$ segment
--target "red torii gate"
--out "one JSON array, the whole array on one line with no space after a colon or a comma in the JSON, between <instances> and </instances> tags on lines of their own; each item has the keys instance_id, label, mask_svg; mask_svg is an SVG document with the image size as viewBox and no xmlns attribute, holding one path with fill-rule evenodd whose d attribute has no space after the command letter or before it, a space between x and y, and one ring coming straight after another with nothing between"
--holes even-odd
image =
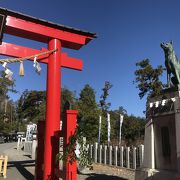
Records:
<instances>
[{"instance_id":1,"label":"red torii gate","mask_svg":"<svg viewBox=\"0 0 180 180\"><path fill-rule=\"evenodd\" d=\"M49 55L45 55L36 59L40 62L47 64L47 91L46 114L45 137L44 166L44 180L51 179L55 180L59 178L55 174L59 166L56 160L56 156L59 151L59 141L60 119L60 101L61 79L61 67L69 68L77 70L82 70L83 62L78 59L69 57L68 55L61 52L62 47L74 49L78 50L84 45L88 43L91 40L96 37L96 34L94 33L87 32L46 21L22 14L9 10L0 7L0 16L1 24L0 31L12 35L41 42L48 44L48 50L51 50L56 49L56 52ZM46 49L39 50L8 43L3 42L0 46L0 54L15 57L23 57L35 54L42 52L47 51ZM0 36L2 36L2 32Z\"/></svg>"}]
</instances>

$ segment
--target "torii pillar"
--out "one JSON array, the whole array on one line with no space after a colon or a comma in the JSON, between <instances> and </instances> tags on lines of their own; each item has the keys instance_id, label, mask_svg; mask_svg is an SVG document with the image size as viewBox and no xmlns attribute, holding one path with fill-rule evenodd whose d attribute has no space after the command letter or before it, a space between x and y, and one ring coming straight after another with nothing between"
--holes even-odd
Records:
<instances>
[{"instance_id":1,"label":"torii pillar","mask_svg":"<svg viewBox=\"0 0 180 180\"><path fill-rule=\"evenodd\" d=\"M47 177L46 178L51 174L50 178L54 179L55 171L57 171L59 164L56 157L59 151L59 139L60 121L60 93L61 89L60 84L60 79L61 81L60 75L61 59L61 44L60 40L57 39L53 39L49 41L48 45L48 49L52 49L56 48L58 50L57 51L49 56L49 61L47 71L47 92L46 111L45 140L45 144L44 148L45 152L44 153L44 177ZM54 172L51 171L53 170Z\"/></svg>"},{"instance_id":2,"label":"torii pillar","mask_svg":"<svg viewBox=\"0 0 180 180\"><path fill-rule=\"evenodd\" d=\"M48 56L49 55L45 55L37 59L39 62L47 64L47 92L46 115L45 144L44 157L44 180L56 180L60 179L56 175L56 173L59 169L58 161L56 160L56 156L59 151L59 141L60 119L60 111L61 71L61 67L69 68L77 70L82 70L82 61L77 59L68 57L68 55L61 52L62 47L74 49L78 50L84 45L88 43L91 40L96 37L96 34L79 30L73 28L60 25L49 22L6 9L0 8L0 20L1 24L0 31L8 34L29 39L37 41L46 43L48 46L48 50L56 49L56 51ZM46 51L47 49L38 50L13 44L3 42L0 46L0 55L6 55L16 57L23 57L28 56L42 52ZM2 34L1 32L0 37L2 39Z\"/></svg>"}]
</instances>

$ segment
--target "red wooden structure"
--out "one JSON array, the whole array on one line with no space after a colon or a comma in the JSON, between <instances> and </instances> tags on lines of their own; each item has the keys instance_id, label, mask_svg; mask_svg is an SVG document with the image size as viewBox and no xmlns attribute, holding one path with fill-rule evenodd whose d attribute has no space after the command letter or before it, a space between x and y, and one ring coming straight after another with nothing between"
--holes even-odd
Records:
<instances>
[{"instance_id":1,"label":"red wooden structure","mask_svg":"<svg viewBox=\"0 0 180 180\"><path fill-rule=\"evenodd\" d=\"M69 137L74 134L76 126L77 120L76 121L77 115L77 111L75 110L67 110L66 113L66 117L64 122L63 123L63 128L64 142L64 146L66 146L69 142ZM63 170L63 179L68 180L76 180L77 178L77 166L76 162L71 163L73 164L69 163L64 163Z\"/></svg>"},{"instance_id":2,"label":"red wooden structure","mask_svg":"<svg viewBox=\"0 0 180 180\"><path fill-rule=\"evenodd\" d=\"M0 8L0 16L1 24L0 31L8 34L33 40L45 43L48 45L48 50L57 49L57 51L49 55L50 56L46 55L37 59L40 62L47 64L47 92L46 115L44 151L44 173L43 180L51 179L55 180L59 178L55 174L58 168L58 163L56 160L56 155L59 150L59 139L58 134L60 127L60 106L61 74L61 67L64 67L78 70L82 70L82 61L78 59L69 57L68 55L61 52L62 47L74 49L78 50L84 45L88 43L91 40L97 36L93 33L83 31L61 25L56 24L32 17L9 10ZM3 42L0 46L0 55L6 55L16 57L23 57L35 54L41 52L46 51L46 49L39 50L8 43ZM3 37L1 32L0 37Z\"/></svg>"},{"instance_id":3,"label":"red wooden structure","mask_svg":"<svg viewBox=\"0 0 180 180\"><path fill-rule=\"evenodd\" d=\"M42 152L44 151L44 137L45 131L44 133L45 125L45 121L39 121L37 126L38 130L37 128L38 135L37 133L38 143L37 154L36 161L35 174L35 178L36 180L40 180L43 179L43 170L42 168L44 163L43 154ZM76 126L77 126L77 110L65 110L63 120L63 128L59 135L61 136L59 137L63 137L63 146L66 147L66 146L69 142L69 137L74 134ZM56 169L55 171L55 175L64 179L65 180L76 180L77 178L77 166L76 162L73 162L72 164L68 162L66 163L64 162L62 171Z\"/></svg>"},{"instance_id":4,"label":"red wooden structure","mask_svg":"<svg viewBox=\"0 0 180 180\"><path fill-rule=\"evenodd\" d=\"M45 121L39 121L37 125L37 142L38 140L36 155L35 173L35 180L42 180L43 178L43 169L44 159L43 155L45 155L41 152L44 152L44 144L45 128Z\"/></svg>"}]
</instances>

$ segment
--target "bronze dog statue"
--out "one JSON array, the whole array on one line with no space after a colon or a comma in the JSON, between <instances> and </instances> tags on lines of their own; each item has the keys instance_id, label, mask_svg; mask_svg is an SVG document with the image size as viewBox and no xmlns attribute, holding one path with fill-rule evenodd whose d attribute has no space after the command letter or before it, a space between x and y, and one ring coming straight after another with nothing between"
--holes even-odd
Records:
<instances>
[{"instance_id":1,"label":"bronze dog statue","mask_svg":"<svg viewBox=\"0 0 180 180\"><path fill-rule=\"evenodd\" d=\"M176 86L180 84L180 63L176 55L175 56L175 52L173 48L173 45L172 40L171 42L165 43L161 43L160 45L164 51L165 55L165 64L167 71L167 83L168 87ZM172 77L171 78L171 73L174 76Z\"/></svg>"}]
</instances>

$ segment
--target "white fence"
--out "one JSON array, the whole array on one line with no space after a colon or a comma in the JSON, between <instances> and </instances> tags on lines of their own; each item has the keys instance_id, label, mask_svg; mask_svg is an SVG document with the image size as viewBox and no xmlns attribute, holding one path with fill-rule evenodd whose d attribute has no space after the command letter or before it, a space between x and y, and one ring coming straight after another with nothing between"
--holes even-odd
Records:
<instances>
[{"instance_id":1,"label":"white fence","mask_svg":"<svg viewBox=\"0 0 180 180\"><path fill-rule=\"evenodd\" d=\"M110 146L109 147L106 145L98 145L98 143L94 143L93 145L87 145L89 153L89 155L93 161L94 163L98 163L106 165L112 165L117 167L121 167L135 169L139 167L141 167L143 161L144 153L144 145L140 145L136 147ZM24 151L31 154L32 152L32 157L36 158L35 157L35 153L36 152L32 151L32 144L34 143L26 141L28 142L22 142L17 144L20 146L24 145Z\"/></svg>"},{"instance_id":2,"label":"white fence","mask_svg":"<svg viewBox=\"0 0 180 180\"><path fill-rule=\"evenodd\" d=\"M89 154L92 159L94 163L99 163L107 165L112 165L127 168L135 169L141 166L143 161L144 153L144 145L140 145L137 147L126 147L120 146L122 147L114 146L109 146L109 147L106 145L98 145L98 143L93 144L95 145L88 145L89 153Z\"/></svg>"}]
</instances>

